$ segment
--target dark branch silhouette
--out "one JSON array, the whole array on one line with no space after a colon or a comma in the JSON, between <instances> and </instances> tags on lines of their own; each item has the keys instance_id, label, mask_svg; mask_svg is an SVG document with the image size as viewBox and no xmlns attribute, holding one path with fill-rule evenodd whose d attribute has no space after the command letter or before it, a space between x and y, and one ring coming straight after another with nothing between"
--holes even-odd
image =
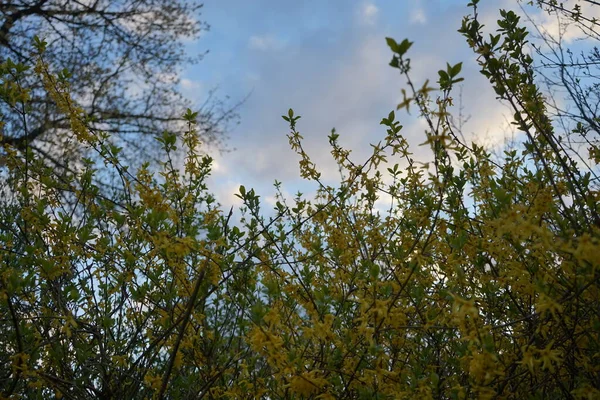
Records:
<instances>
[{"instance_id":1,"label":"dark branch silhouette","mask_svg":"<svg viewBox=\"0 0 600 400\"><path fill-rule=\"evenodd\" d=\"M179 89L179 74L183 66L199 61L204 54L189 56L184 53L185 40L197 39L201 31L208 29L208 25L198 19L202 5L198 1L170 0L21 0L0 2L0 63L10 58L14 63L33 64L33 36L37 35L48 43L44 58L54 72L68 71L71 94L89 116L91 128L104 130L111 133L115 144L124 148L123 153L128 162L134 162L156 155L157 146L152 137L166 130L173 131L180 129L183 111L189 107L199 110L199 120L203 143L223 151L225 134L231 122L236 120L235 107L217 100L212 92L204 104L196 105L182 95ZM30 69L21 85L31 89L31 108L24 119L22 111L5 103L0 104L0 145L8 144L22 150L36 143L49 154L60 155L59 159L70 159L82 156L82 149L65 147L65 143L73 142L68 135L68 121L62 120L58 111Z\"/></svg>"}]
</instances>

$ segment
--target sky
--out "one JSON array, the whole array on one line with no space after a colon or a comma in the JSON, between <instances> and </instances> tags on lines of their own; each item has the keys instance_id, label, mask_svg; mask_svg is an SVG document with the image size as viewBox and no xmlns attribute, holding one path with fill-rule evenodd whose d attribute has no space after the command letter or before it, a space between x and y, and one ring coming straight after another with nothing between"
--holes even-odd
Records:
<instances>
[{"instance_id":1,"label":"sky","mask_svg":"<svg viewBox=\"0 0 600 400\"><path fill-rule=\"evenodd\" d=\"M463 16L470 13L466 0L205 0L201 18L212 27L197 40L186 45L191 54L210 51L201 62L182 71L182 92L200 105L211 90L217 88L217 97L228 96L232 104L246 98L239 108L240 123L230 130L227 145L234 150L221 154L213 152L214 162L210 188L224 207L241 204L234 195L241 184L256 191L266 203L273 203L274 180L282 181L285 195L312 190L299 176L298 157L290 148L287 137L288 125L281 117L290 108L303 117L298 122L298 129L303 137L305 148L325 178L332 183L338 182L339 174L331 156L327 137L333 127L340 134L340 145L351 150L354 162L364 162L370 153L369 143L375 143L385 138L385 128L378 123L401 101L401 90L407 82L388 64L392 55L384 40L388 36L400 41L406 38L414 42L408 54L412 61L412 78L419 87L427 78L435 83L438 69L445 69L446 63L463 62L462 102L465 116L469 118L464 128L464 134L490 146L501 145L512 133L508 122L509 110L497 102L489 84L479 73L476 58L458 31ZM426 156L425 148L416 146L424 141L424 122L413 116L400 111L397 116L417 158ZM500 8L519 10L516 0L483 0L480 4L480 19L489 27L494 26ZM553 21L546 21L550 30Z\"/></svg>"}]
</instances>

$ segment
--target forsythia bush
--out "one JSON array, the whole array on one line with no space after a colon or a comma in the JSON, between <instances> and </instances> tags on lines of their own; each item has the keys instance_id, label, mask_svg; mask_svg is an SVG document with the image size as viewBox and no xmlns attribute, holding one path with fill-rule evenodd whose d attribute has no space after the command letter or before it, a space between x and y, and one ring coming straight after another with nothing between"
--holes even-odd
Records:
<instances>
[{"instance_id":1,"label":"forsythia bush","mask_svg":"<svg viewBox=\"0 0 600 400\"><path fill-rule=\"evenodd\" d=\"M327 185L304 149L293 110L283 117L290 125L289 143L300 158L300 175L320 185L315 199L285 199L279 191L274 217L261 214L259 195L241 186L238 196L244 200L242 224L233 227L232 212L222 211L205 185L212 159L199 155L194 113L187 111L188 128L179 140L169 132L160 137L166 159L159 167L148 164L134 172L119 162L119 149L105 133L90 129L83 111L69 98L68 73L52 74L43 59L44 43L38 40L39 57L34 71L6 60L1 66L1 98L27 119L28 89L19 84L22 74L36 73L67 119L78 144L96 150L97 160L83 159L66 174L57 176L26 149L3 148L8 173L0 213L0 384L1 398L194 399L198 398L333 399L600 398L600 195L597 182L598 140L589 140L588 170L561 146L567 131L558 136L534 80L531 56L524 51L526 32L513 12L502 12L497 36L484 37L475 13L463 21L461 31L477 55L481 69L500 98L514 109L514 121L524 138L521 148L507 149L500 160L481 147L461 141L449 120L453 86L460 81L461 63L440 71L437 88L415 85L410 77L409 42L386 39L394 55L391 63L409 82L400 108L413 106L427 123L425 138L434 155L429 166L414 161L394 111L381 121L388 133L365 162L353 161L331 132L331 153L343 174L338 186ZM99 189L98 180L109 176L119 190ZM184 165L178 168L177 146L184 147ZM391 200L384 213L377 204L382 195Z\"/></svg>"}]
</instances>

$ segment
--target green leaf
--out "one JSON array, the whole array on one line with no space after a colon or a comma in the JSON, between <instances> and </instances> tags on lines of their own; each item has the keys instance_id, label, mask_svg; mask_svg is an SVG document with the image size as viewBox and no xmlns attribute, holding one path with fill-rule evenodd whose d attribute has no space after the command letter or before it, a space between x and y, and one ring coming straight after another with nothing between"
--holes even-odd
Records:
<instances>
[{"instance_id":1,"label":"green leaf","mask_svg":"<svg viewBox=\"0 0 600 400\"><path fill-rule=\"evenodd\" d=\"M407 39L404 39L400 45L399 44L397 53L401 56L405 54L410 48L412 46L413 42L411 42Z\"/></svg>"},{"instance_id":2,"label":"green leaf","mask_svg":"<svg viewBox=\"0 0 600 400\"><path fill-rule=\"evenodd\" d=\"M399 47L397 43L393 38L387 37L386 36L386 41L391 50L396 53L399 53Z\"/></svg>"},{"instance_id":3,"label":"green leaf","mask_svg":"<svg viewBox=\"0 0 600 400\"><path fill-rule=\"evenodd\" d=\"M39 38L39 36L35 35L33 39L34 43L34 45L40 53L45 51L47 46L47 42L44 40Z\"/></svg>"},{"instance_id":4,"label":"green leaf","mask_svg":"<svg viewBox=\"0 0 600 400\"><path fill-rule=\"evenodd\" d=\"M462 68L462 62L460 62L458 63L449 69L449 73L451 77L453 77L457 76L460 72Z\"/></svg>"},{"instance_id":5,"label":"green leaf","mask_svg":"<svg viewBox=\"0 0 600 400\"><path fill-rule=\"evenodd\" d=\"M440 77L440 81L439 79L440 84L442 84L442 82L446 82L450 80L449 76L447 72L443 70L439 70L438 73Z\"/></svg>"},{"instance_id":6,"label":"green leaf","mask_svg":"<svg viewBox=\"0 0 600 400\"><path fill-rule=\"evenodd\" d=\"M336 133L335 129L336 128L332 129L331 133L328 137L330 144L332 144L332 145L336 142L339 137L339 134Z\"/></svg>"},{"instance_id":7,"label":"green leaf","mask_svg":"<svg viewBox=\"0 0 600 400\"><path fill-rule=\"evenodd\" d=\"M191 123L196 123L196 119L198 114L198 112L192 112L192 110L188 108L186 111L186 112L183 117L185 120Z\"/></svg>"}]
</instances>

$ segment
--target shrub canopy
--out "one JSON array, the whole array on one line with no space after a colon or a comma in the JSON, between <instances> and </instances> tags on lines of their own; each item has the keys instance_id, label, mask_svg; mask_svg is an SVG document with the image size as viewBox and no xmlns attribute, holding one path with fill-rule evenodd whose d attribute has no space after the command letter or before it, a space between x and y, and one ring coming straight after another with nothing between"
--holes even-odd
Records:
<instances>
[{"instance_id":1,"label":"shrub canopy","mask_svg":"<svg viewBox=\"0 0 600 400\"><path fill-rule=\"evenodd\" d=\"M302 145L298 118L291 109L283 118L290 124L289 143L299 157L300 175L320 185L314 198L285 199L279 190L274 215L266 217L256 191L240 186L242 221L235 227L231 212L222 210L204 183L210 172L211 157L199 155L194 112L184 114L189 126L181 141L171 132L158 137L166 157L155 176L148 163L133 172L119 162L120 148L110 143L108 134L91 128L81 108L71 100L67 78L54 75L45 64L42 41L35 69L46 91L69 122L74 136L103 160L80 159L80 168L59 179L41 160L6 146L10 188L0 211L0 385L4 398L205 398L406 398L464 399L469 398L597 398L600 394L600 316L599 311L600 236L597 132L588 132L588 151L579 162L562 145L571 132L559 132L553 124L534 76L532 55L525 51L527 33L514 12L501 10L497 36L483 37L475 0L460 29L499 98L514 109L514 123L522 134L522 144L497 158L480 146L463 142L451 122L452 92L460 79L461 63L441 69L436 87L412 82L409 53L412 42L386 39L393 54L391 63L408 81L401 107L415 107L427 124L425 139L434 156L429 166L415 162L394 111L380 121L387 132L364 163L352 160L334 132L330 135L331 153L342 173L338 185L327 185ZM2 100L14 107L28 103L28 89L18 83L25 66L7 61L2 64ZM93 185L95 174L114 173L123 187L112 198ZM182 169L171 156L178 145L187 153ZM390 199L384 210L378 200Z\"/></svg>"}]
</instances>

